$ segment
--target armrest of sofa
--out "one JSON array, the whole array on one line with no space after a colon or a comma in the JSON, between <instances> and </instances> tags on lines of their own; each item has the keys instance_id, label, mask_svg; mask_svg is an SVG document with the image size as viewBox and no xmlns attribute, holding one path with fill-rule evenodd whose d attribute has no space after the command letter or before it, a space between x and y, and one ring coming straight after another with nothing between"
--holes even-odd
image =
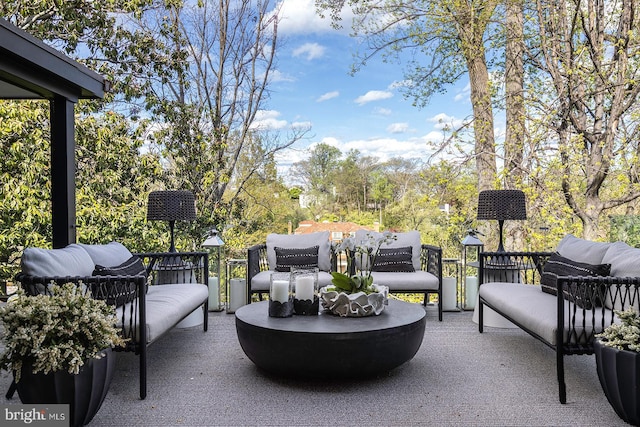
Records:
<instances>
[{"instance_id":1,"label":"armrest of sofa","mask_svg":"<svg viewBox=\"0 0 640 427\"><path fill-rule=\"evenodd\" d=\"M436 246L425 244L421 244L421 255L420 259L421 263L421 269L424 271L430 272L440 279L442 278L442 248Z\"/></svg>"},{"instance_id":2,"label":"armrest of sofa","mask_svg":"<svg viewBox=\"0 0 640 427\"><path fill-rule=\"evenodd\" d=\"M520 282L530 284L539 284L544 267L552 252L517 252L481 252L479 255L479 269L478 274L479 280L479 284L496 281L511 282Z\"/></svg>"},{"instance_id":3,"label":"armrest of sofa","mask_svg":"<svg viewBox=\"0 0 640 427\"><path fill-rule=\"evenodd\" d=\"M151 284L161 284L166 282L159 277L164 273L171 272L172 282L181 283L199 283L208 285L209 269L209 252L155 252L153 253L134 253L133 255L140 257L146 268L147 276L151 277Z\"/></svg>"},{"instance_id":4,"label":"armrest of sofa","mask_svg":"<svg viewBox=\"0 0 640 427\"><path fill-rule=\"evenodd\" d=\"M247 278L249 289L251 289L251 282L252 278L262 271L266 271L269 270L267 255L267 248L266 244L259 244L252 246L247 249Z\"/></svg>"}]
</instances>

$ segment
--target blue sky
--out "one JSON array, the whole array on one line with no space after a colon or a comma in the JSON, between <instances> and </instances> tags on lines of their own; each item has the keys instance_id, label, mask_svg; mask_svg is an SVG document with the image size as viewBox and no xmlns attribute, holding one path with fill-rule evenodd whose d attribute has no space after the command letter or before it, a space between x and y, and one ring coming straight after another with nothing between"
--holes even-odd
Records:
<instances>
[{"instance_id":1,"label":"blue sky","mask_svg":"<svg viewBox=\"0 0 640 427\"><path fill-rule=\"evenodd\" d=\"M277 129L284 129L302 123L312 126L308 136L278 158L279 170L284 173L290 164L305 158L313 145L322 142L335 146L345 153L351 149L357 149L364 154L375 156L384 161L392 157L419 158L426 160L432 151L427 145L428 140L441 140L443 123L459 123L471 114L468 80L461 80L444 94L432 97L428 106L422 109L412 106L412 100L404 97L397 87L403 80L402 65L383 63L382 58L375 58L353 76L349 74L358 42L348 36L350 25L349 14L344 15L344 29L336 30L331 27L330 22L317 16L313 0L281 0L283 18L279 27L280 46L276 73L270 87L271 93L268 109L260 113L261 124Z\"/></svg>"}]
</instances>

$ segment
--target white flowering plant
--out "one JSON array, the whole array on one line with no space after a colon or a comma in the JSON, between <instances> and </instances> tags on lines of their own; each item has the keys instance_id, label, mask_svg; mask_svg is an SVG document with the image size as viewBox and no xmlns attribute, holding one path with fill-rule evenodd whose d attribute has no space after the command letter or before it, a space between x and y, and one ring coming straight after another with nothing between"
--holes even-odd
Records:
<instances>
[{"instance_id":1,"label":"white flowering plant","mask_svg":"<svg viewBox=\"0 0 640 427\"><path fill-rule=\"evenodd\" d=\"M347 264L346 273L338 272L332 272L332 282L334 289L328 289L349 294L359 292L363 292L369 294L377 291L373 285L373 279L371 273L371 267L375 262L377 256L382 245L391 243L398 238L388 230L376 237L368 233L365 241L358 245L356 245L355 239L351 237L343 239L341 243L335 248L337 254L346 253ZM358 257L361 269L351 276L349 273L355 270L353 263L356 259Z\"/></svg>"},{"instance_id":2,"label":"white flowering plant","mask_svg":"<svg viewBox=\"0 0 640 427\"><path fill-rule=\"evenodd\" d=\"M596 335L604 345L612 347L621 350L626 350L636 352L640 352L640 317L637 311L630 307L624 311L614 310L614 312L622 322L609 325L602 333Z\"/></svg>"},{"instance_id":3,"label":"white flowering plant","mask_svg":"<svg viewBox=\"0 0 640 427\"><path fill-rule=\"evenodd\" d=\"M0 310L0 320L4 327L3 345L5 350L0 357L0 368L14 371L16 383L20 380L20 372L25 361L31 362L34 373L45 373L61 371L77 374L86 360L100 358L103 350L123 345L126 341L120 337L120 329L116 327L115 307L107 305L105 301L92 298L89 292L85 294L81 288L71 282L60 286L52 286L51 295L28 296L21 288Z\"/></svg>"}]
</instances>

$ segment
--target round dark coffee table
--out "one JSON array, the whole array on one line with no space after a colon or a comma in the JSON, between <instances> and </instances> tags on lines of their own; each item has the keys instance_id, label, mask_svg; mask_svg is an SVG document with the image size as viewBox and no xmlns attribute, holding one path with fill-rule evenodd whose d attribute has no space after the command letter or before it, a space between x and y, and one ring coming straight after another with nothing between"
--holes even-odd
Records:
<instances>
[{"instance_id":1,"label":"round dark coffee table","mask_svg":"<svg viewBox=\"0 0 640 427\"><path fill-rule=\"evenodd\" d=\"M268 300L243 306L235 312L237 333L240 344L245 353L259 368L274 374L299 378L353 378L373 376L384 373L405 363L415 355L423 340L426 320L424 307L420 304L391 300L381 315L361 318L344 318L322 312L316 316L296 316L285 318L273 318L268 316Z\"/></svg>"}]
</instances>

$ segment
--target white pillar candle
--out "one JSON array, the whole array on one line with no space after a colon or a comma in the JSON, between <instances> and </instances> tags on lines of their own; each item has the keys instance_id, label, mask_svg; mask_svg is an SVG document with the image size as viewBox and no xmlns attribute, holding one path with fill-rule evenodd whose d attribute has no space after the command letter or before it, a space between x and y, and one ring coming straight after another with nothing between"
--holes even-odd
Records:
<instances>
[{"instance_id":1,"label":"white pillar candle","mask_svg":"<svg viewBox=\"0 0 640 427\"><path fill-rule=\"evenodd\" d=\"M215 311L219 310L219 282L217 277L212 276L208 278L209 294L208 305L209 311Z\"/></svg>"},{"instance_id":2,"label":"white pillar candle","mask_svg":"<svg viewBox=\"0 0 640 427\"><path fill-rule=\"evenodd\" d=\"M229 307L228 312L233 313L242 306L246 304L246 283L244 279L234 278L230 279L229 302Z\"/></svg>"},{"instance_id":3,"label":"white pillar candle","mask_svg":"<svg viewBox=\"0 0 640 427\"><path fill-rule=\"evenodd\" d=\"M455 310L456 306L456 278L452 277L443 277L442 282L442 286L443 310Z\"/></svg>"},{"instance_id":4,"label":"white pillar candle","mask_svg":"<svg viewBox=\"0 0 640 427\"><path fill-rule=\"evenodd\" d=\"M477 297L478 287L478 281L477 277L474 276L470 277L466 277L465 286L465 303L464 308L469 309L475 308L476 301Z\"/></svg>"},{"instance_id":5,"label":"white pillar candle","mask_svg":"<svg viewBox=\"0 0 640 427\"><path fill-rule=\"evenodd\" d=\"M289 296L289 281L283 280L273 280L270 298L274 301L277 301L281 303L284 303L288 302Z\"/></svg>"},{"instance_id":6,"label":"white pillar candle","mask_svg":"<svg viewBox=\"0 0 640 427\"><path fill-rule=\"evenodd\" d=\"M314 278L310 276L302 276L300 277L296 277L296 287L295 291L296 299L301 300L314 300Z\"/></svg>"}]
</instances>

